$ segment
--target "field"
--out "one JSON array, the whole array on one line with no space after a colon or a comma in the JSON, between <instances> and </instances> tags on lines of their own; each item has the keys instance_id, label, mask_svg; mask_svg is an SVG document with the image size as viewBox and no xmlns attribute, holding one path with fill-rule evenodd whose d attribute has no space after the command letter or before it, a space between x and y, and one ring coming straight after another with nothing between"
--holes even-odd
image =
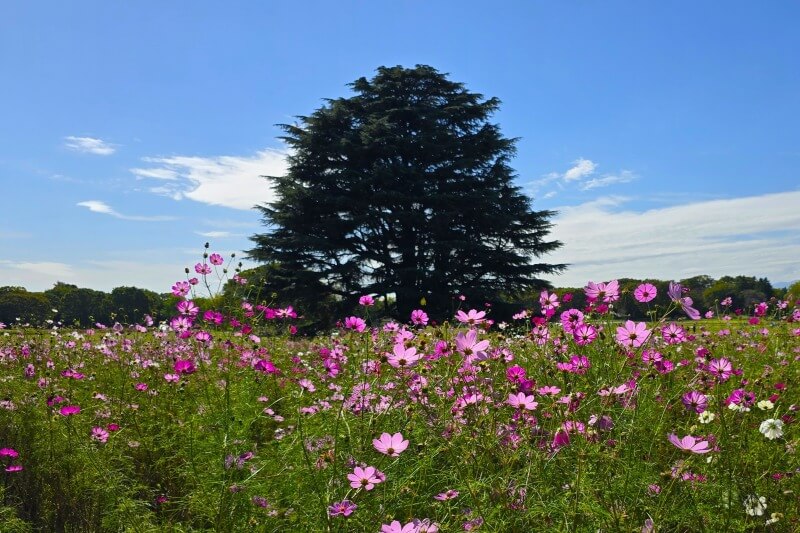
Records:
<instances>
[{"instance_id":1,"label":"field","mask_svg":"<svg viewBox=\"0 0 800 533\"><path fill-rule=\"evenodd\" d=\"M462 302L462 310L441 325L430 326L423 308L403 322L377 322L367 297L356 316L341 317L341 327L327 335L304 339L291 333L295 312L246 302L237 310L200 309L185 298L168 324L99 325L91 330L8 328L0 332L0 463L3 473L0 500L0 531L438 531L710 531L800 531L800 496L797 413L800 402L800 310L769 301L742 320L667 320L682 308L680 296L648 322L621 322L612 316L615 294L609 283L590 310L569 310L568 303L543 294L542 308L519 314L511 324L493 324L482 303Z\"/></svg>"}]
</instances>

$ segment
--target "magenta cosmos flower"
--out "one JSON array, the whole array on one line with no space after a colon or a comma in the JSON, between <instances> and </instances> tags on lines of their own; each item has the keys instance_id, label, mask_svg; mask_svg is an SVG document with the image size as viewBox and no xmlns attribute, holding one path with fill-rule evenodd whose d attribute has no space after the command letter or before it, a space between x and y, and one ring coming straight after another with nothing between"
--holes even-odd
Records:
<instances>
[{"instance_id":1,"label":"magenta cosmos flower","mask_svg":"<svg viewBox=\"0 0 800 533\"><path fill-rule=\"evenodd\" d=\"M362 488L367 491L372 490L376 484L380 483L384 480L377 475L377 471L374 467L368 466L364 468L360 467L355 467L353 472L347 476L351 483L350 484L352 488L358 489Z\"/></svg>"},{"instance_id":2,"label":"magenta cosmos flower","mask_svg":"<svg viewBox=\"0 0 800 533\"><path fill-rule=\"evenodd\" d=\"M648 339L651 332L647 329L647 325L643 322L635 323L629 319L623 327L618 327L616 336L617 342L625 346L636 348L640 347Z\"/></svg>"},{"instance_id":3,"label":"magenta cosmos flower","mask_svg":"<svg viewBox=\"0 0 800 533\"><path fill-rule=\"evenodd\" d=\"M362 319L358 317L354 316L350 316L345 319L345 328L348 329L354 330L360 333L366 330L366 322Z\"/></svg>"},{"instance_id":4,"label":"magenta cosmos flower","mask_svg":"<svg viewBox=\"0 0 800 533\"><path fill-rule=\"evenodd\" d=\"M690 297L683 297L683 287L678 283L670 282L668 292L670 299L674 302L680 304L684 312L693 320L697 320L700 318L700 314L698 310L692 307L693 301Z\"/></svg>"},{"instance_id":5,"label":"magenta cosmos flower","mask_svg":"<svg viewBox=\"0 0 800 533\"><path fill-rule=\"evenodd\" d=\"M179 374L191 374L195 372L196 368L194 364L191 360L185 359L178 359L174 364L174 371Z\"/></svg>"},{"instance_id":6,"label":"magenta cosmos flower","mask_svg":"<svg viewBox=\"0 0 800 533\"><path fill-rule=\"evenodd\" d=\"M707 396L700 392L696 391L690 391L683 395L682 402L687 409L699 413L704 412L708 406L708 400Z\"/></svg>"},{"instance_id":7,"label":"magenta cosmos flower","mask_svg":"<svg viewBox=\"0 0 800 533\"><path fill-rule=\"evenodd\" d=\"M708 372L715 376L721 381L725 381L729 379L733 370L731 361L724 357L722 358L711 360L708 365Z\"/></svg>"},{"instance_id":8,"label":"magenta cosmos flower","mask_svg":"<svg viewBox=\"0 0 800 533\"><path fill-rule=\"evenodd\" d=\"M80 407L76 405L68 405L60 408L59 413L63 416L69 416L77 414L81 411Z\"/></svg>"},{"instance_id":9,"label":"magenta cosmos flower","mask_svg":"<svg viewBox=\"0 0 800 533\"><path fill-rule=\"evenodd\" d=\"M425 311L419 309L412 311L411 316L411 322L415 325L425 326L429 323L429 318Z\"/></svg>"},{"instance_id":10,"label":"magenta cosmos flower","mask_svg":"<svg viewBox=\"0 0 800 533\"><path fill-rule=\"evenodd\" d=\"M373 306L375 302L373 297L369 295L364 295L359 298L359 304L366 307L369 306Z\"/></svg>"},{"instance_id":11,"label":"magenta cosmos flower","mask_svg":"<svg viewBox=\"0 0 800 533\"><path fill-rule=\"evenodd\" d=\"M0 457L5 457L16 458L20 455L19 454L15 449L11 448L0 448Z\"/></svg>"},{"instance_id":12,"label":"magenta cosmos flower","mask_svg":"<svg viewBox=\"0 0 800 533\"><path fill-rule=\"evenodd\" d=\"M649 283L642 283L636 288L634 292L634 296L637 301L641 303L646 303L652 301L656 297L657 293L657 288L653 285Z\"/></svg>"},{"instance_id":13,"label":"magenta cosmos flower","mask_svg":"<svg viewBox=\"0 0 800 533\"><path fill-rule=\"evenodd\" d=\"M408 447L409 441L404 439L401 433L398 432L392 435L388 433L383 433L379 439L373 439L373 445L378 452L388 455L392 457L396 457Z\"/></svg>"},{"instance_id":14,"label":"magenta cosmos flower","mask_svg":"<svg viewBox=\"0 0 800 533\"><path fill-rule=\"evenodd\" d=\"M673 445L682 450L692 452L692 453L703 454L712 451L708 441L701 440L690 435L680 438L673 434L669 434L668 439Z\"/></svg>"}]
</instances>

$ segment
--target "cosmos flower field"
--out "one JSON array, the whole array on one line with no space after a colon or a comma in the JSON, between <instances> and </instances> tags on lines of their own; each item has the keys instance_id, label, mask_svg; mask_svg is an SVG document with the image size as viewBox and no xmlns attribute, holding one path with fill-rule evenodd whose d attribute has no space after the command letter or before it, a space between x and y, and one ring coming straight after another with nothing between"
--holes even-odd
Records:
<instances>
[{"instance_id":1,"label":"cosmos flower field","mask_svg":"<svg viewBox=\"0 0 800 533\"><path fill-rule=\"evenodd\" d=\"M670 287L670 308L652 308L649 322L634 322L614 315L615 302L628 297L647 309L657 288L643 284L633 293L620 294L616 281L586 285L588 308L571 309L569 298L543 292L536 307L520 311L510 323L493 323L491 308L469 300L447 321L435 326L421 307L404 321L377 321L371 296L365 295L356 314L340 317L340 328L312 339L294 334L298 310L245 300L238 309L200 309L187 282L177 282L172 291L181 297L173 319L164 323L106 324L87 329L3 327L0 342L0 531L365 531L369 532L520 531L800 531L800 434L797 429L800 388L800 310L793 301L763 301L737 318L724 304L713 310L696 310L679 285Z\"/></svg>"}]
</instances>

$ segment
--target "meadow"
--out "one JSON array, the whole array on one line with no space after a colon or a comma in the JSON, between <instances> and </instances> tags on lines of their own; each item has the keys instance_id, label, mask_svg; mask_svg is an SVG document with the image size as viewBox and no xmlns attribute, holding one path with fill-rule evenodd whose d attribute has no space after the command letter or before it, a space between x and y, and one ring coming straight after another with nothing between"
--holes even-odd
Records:
<instances>
[{"instance_id":1,"label":"meadow","mask_svg":"<svg viewBox=\"0 0 800 533\"><path fill-rule=\"evenodd\" d=\"M670 289L670 307L649 309L651 321L624 321L614 315L615 303L626 297L647 308L656 288L641 286L633 294L620 294L616 281L586 284L587 308L572 309L568 297L542 292L538 307L520 311L510 323L493 323L491 308L468 300L444 323L431 324L423 306L403 321L376 320L372 297L362 296L358 313L341 318L338 329L309 339L296 334L297 310L244 300L238 309L201 309L193 300L195 286L183 280L172 288L181 299L170 322L102 325L77 331L54 323L43 329L6 325L0 334L0 531L355 531L404 533L446 531L568 531L639 532L800 531L800 436L796 429L800 390L800 311L796 302L764 301L733 320L725 305L701 316L677 284Z\"/></svg>"}]
</instances>

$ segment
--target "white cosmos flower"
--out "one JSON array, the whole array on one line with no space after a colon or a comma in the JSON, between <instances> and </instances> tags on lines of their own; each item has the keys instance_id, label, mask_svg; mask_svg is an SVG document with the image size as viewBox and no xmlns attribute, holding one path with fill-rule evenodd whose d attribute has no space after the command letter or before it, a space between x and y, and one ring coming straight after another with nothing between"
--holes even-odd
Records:
<instances>
[{"instance_id":1,"label":"white cosmos flower","mask_svg":"<svg viewBox=\"0 0 800 533\"><path fill-rule=\"evenodd\" d=\"M703 424L707 424L711 422L716 418L715 414L709 411L703 411L703 412L699 414L698 419L699 417L699 422Z\"/></svg>"},{"instance_id":2,"label":"white cosmos flower","mask_svg":"<svg viewBox=\"0 0 800 533\"><path fill-rule=\"evenodd\" d=\"M779 438L783 435L783 424L782 420L778 419L767 419L760 424L759 430L767 439L773 440Z\"/></svg>"},{"instance_id":3,"label":"white cosmos flower","mask_svg":"<svg viewBox=\"0 0 800 533\"><path fill-rule=\"evenodd\" d=\"M770 400L762 400L757 403L758 408L762 410L769 410L773 409L774 405Z\"/></svg>"},{"instance_id":4,"label":"white cosmos flower","mask_svg":"<svg viewBox=\"0 0 800 533\"><path fill-rule=\"evenodd\" d=\"M743 505L744 505L746 513L751 516L762 516L767 506L765 497L756 495L749 495L744 501Z\"/></svg>"}]
</instances>

